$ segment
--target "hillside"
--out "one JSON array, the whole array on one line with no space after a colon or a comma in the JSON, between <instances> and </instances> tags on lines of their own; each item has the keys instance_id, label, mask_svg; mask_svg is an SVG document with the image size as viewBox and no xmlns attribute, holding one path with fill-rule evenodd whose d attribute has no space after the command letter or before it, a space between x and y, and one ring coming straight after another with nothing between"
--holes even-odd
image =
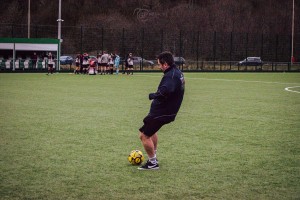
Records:
<instances>
[{"instance_id":1,"label":"hillside","mask_svg":"<svg viewBox=\"0 0 300 200\"><path fill-rule=\"evenodd\" d=\"M203 0L199 1L193 0L87 0L80 0L76 1L72 0L62 0L62 18L64 19L63 26L89 26L102 27L112 29L119 28L123 28L148 27L160 29L165 28L179 30L219 31L230 32L246 32L283 33L290 32L291 28L292 8L292 0L285 1L279 0L242 0L238 1L234 0ZM31 25L57 25L58 7L58 1L40 0L31 0ZM27 24L28 0L2 0L1 2L0 24ZM298 33L300 26L298 14L300 2L296 0L295 17L295 21Z\"/></svg>"},{"instance_id":2,"label":"hillside","mask_svg":"<svg viewBox=\"0 0 300 200\"><path fill-rule=\"evenodd\" d=\"M62 53L72 55L84 52L95 54L104 50L118 53L125 57L127 51L146 58L154 58L156 54L164 50L169 50L177 55L181 55L187 58L197 60L239 60L249 56L261 56L264 60L275 61L290 61L291 51L292 9L292 0L238 0L154 0L62 0L62 40ZM57 38L58 0L53 1L45 0L31 0L31 38ZM27 37L27 30L28 0L2 0L0 16L0 37ZM295 40L294 51L297 59L300 51L300 24L299 15L300 1L295 1Z\"/></svg>"}]
</instances>

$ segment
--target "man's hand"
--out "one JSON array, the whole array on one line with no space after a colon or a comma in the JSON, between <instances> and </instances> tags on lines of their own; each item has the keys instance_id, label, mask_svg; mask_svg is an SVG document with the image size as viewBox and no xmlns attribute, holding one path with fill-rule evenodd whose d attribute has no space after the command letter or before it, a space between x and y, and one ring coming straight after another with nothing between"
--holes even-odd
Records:
<instances>
[{"instance_id":1,"label":"man's hand","mask_svg":"<svg viewBox=\"0 0 300 200\"><path fill-rule=\"evenodd\" d=\"M155 98L155 93L150 93L149 96L149 100L151 100Z\"/></svg>"}]
</instances>

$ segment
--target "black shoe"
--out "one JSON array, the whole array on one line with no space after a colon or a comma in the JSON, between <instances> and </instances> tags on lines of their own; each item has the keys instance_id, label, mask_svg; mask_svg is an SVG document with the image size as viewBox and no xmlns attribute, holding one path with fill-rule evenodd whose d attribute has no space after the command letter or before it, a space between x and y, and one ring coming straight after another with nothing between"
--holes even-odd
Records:
<instances>
[{"instance_id":1,"label":"black shoe","mask_svg":"<svg viewBox=\"0 0 300 200\"><path fill-rule=\"evenodd\" d=\"M159 169L159 167L158 163L153 164L152 161L151 163L149 159L144 165L138 168L140 170L155 170Z\"/></svg>"}]
</instances>

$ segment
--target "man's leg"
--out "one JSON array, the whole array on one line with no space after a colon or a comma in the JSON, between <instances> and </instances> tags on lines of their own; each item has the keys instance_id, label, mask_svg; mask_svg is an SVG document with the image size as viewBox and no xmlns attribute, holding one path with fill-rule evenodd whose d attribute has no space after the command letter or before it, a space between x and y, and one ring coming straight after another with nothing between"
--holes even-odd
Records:
<instances>
[{"instance_id":1,"label":"man's leg","mask_svg":"<svg viewBox=\"0 0 300 200\"><path fill-rule=\"evenodd\" d=\"M157 156L157 151L158 137L156 132L151 138L152 141L154 146L154 152L156 158ZM157 158L156 161L158 161Z\"/></svg>"},{"instance_id":2,"label":"man's leg","mask_svg":"<svg viewBox=\"0 0 300 200\"><path fill-rule=\"evenodd\" d=\"M158 137L156 132L151 138L152 141L154 146L154 151L158 150L157 149ZM156 152L155 151L155 153L156 153Z\"/></svg>"},{"instance_id":3,"label":"man's leg","mask_svg":"<svg viewBox=\"0 0 300 200\"><path fill-rule=\"evenodd\" d=\"M141 132L140 133L140 138L144 147L145 150L147 154L149 159L154 157L155 155L154 147L154 143L152 139L153 135L152 137L147 136Z\"/></svg>"},{"instance_id":4,"label":"man's leg","mask_svg":"<svg viewBox=\"0 0 300 200\"><path fill-rule=\"evenodd\" d=\"M152 139L152 135L151 137L147 136L141 132L140 133L140 138L144 147L145 150L148 156L148 161L142 166L137 169L142 170L152 170L159 169L159 167L158 162L157 162L155 153L154 148L154 143ZM156 138L157 140L157 137ZM155 141L155 138L154 139Z\"/></svg>"}]
</instances>

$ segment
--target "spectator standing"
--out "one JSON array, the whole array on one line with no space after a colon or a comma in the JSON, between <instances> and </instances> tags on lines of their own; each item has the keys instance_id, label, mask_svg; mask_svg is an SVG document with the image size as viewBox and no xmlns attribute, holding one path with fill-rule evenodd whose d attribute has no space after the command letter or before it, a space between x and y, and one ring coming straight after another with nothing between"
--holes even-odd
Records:
<instances>
[{"instance_id":1,"label":"spectator standing","mask_svg":"<svg viewBox=\"0 0 300 200\"><path fill-rule=\"evenodd\" d=\"M97 61L89 59L89 63L88 74L91 75L96 75L96 71Z\"/></svg>"},{"instance_id":2,"label":"spectator standing","mask_svg":"<svg viewBox=\"0 0 300 200\"><path fill-rule=\"evenodd\" d=\"M85 52L83 56L82 69L82 73L85 74L87 73L89 65L89 55L86 53Z\"/></svg>"},{"instance_id":3,"label":"spectator standing","mask_svg":"<svg viewBox=\"0 0 300 200\"><path fill-rule=\"evenodd\" d=\"M38 57L35 51L31 59L32 61L33 66L32 67L36 69L37 69L37 65Z\"/></svg>"},{"instance_id":4,"label":"spectator standing","mask_svg":"<svg viewBox=\"0 0 300 200\"><path fill-rule=\"evenodd\" d=\"M77 54L75 61L75 63L76 67L74 72L75 74L79 74L80 72L80 59L81 55L79 54Z\"/></svg>"},{"instance_id":5,"label":"spectator standing","mask_svg":"<svg viewBox=\"0 0 300 200\"><path fill-rule=\"evenodd\" d=\"M128 61L127 60L129 56L129 54L126 55L124 60L125 68L122 74L123 74L127 73L128 67Z\"/></svg>"},{"instance_id":6,"label":"spectator standing","mask_svg":"<svg viewBox=\"0 0 300 200\"><path fill-rule=\"evenodd\" d=\"M83 55L81 52L80 57L80 73L84 72L83 71Z\"/></svg>"},{"instance_id":7,"label":"spectator standing","mask_svg":"<svg viewBox=\"0 0 300 200\"><path fill-rule=\"evenodd\" d=\"M133 75L133 60L132 53L129 53L129 55L127 59L128 66L127 75L131 74L130 73L130 70L132 75Z\"/></svg>"},{"instance_id":8,"label":"spectator standing","mask_svg":"<svg viewBox=\"0 0 300 200\"><path fill-rule=\"evenodd\" d=\"M103 55L99 54L97 56L97 62L98 64L97 69L98 75L101 71L101 56Z\"/></svg>"},{"instance_id":9,"label":"spectator standing","mask_svg":"<svg viewBox=\"0 0 300 200\"><path fill-rule=\"evenodd\" d=\"M119 71L120 57L119 55L115 54L114 65L116 69L116 75L118 75Z\"/></svg>"},{"instance_id":10,"label":"spectator standing","mask_svg":"<svg viewBox=\"0 0 300 200\"><path fill-rule=\"evenodd\" d=\"M53 69L54 71L53 67L54 63L54 57L50 51L48 54L47 60L48 58L48 71L47 75L49 75L49 73L53 74Z\"/></svg>"},{"instance_id":11,"label":"spectator standing","mask_svg":"<svg viewBox=\"0 0 300 200\"><path fill-rule=\"evenodd\" d=\"M113 74L114 59L114 55L112 54L110 54L109 57L108 68L108 72L109 74Z\"/></svg>"},{"instance_id":12,"label":"spectator standing","mask_svg":"<svg viewBox=\"0 0 300 200\"><path fill-rule=\"evenodd\" d=\"M105 51L104 50L102 57L101 55L100 61L101 75L103 74L105 75L108 64L109 58L109 54Z\"/></svg>"}]
</instances>

